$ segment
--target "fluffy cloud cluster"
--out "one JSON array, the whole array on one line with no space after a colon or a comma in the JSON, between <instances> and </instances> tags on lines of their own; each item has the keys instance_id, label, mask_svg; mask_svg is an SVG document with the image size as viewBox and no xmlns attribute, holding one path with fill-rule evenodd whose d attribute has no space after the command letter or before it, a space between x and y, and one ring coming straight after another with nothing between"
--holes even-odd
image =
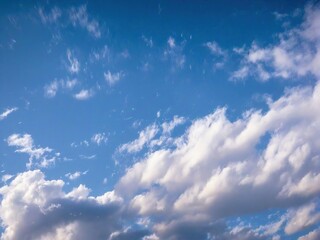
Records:
<instances>
[{"instance_id":1,"label":"fluffy cloud cluster","mask_svg":"<svg viewBox=\"0 0 320 240\"><path fill-rule=\"evenodd\" d=\"M239 119L231 122L226 116L226 109L221 108L202 118L194 120L183 135L174 139L174 145L162 144L156 149L151 148L144 158L130 167L115 187L114 191L97 197L89 197L90 190L82 185L68 193L63 192L62 188L64 183L60 180L47 181L39 170L22 173L1 189L2 198L0 215L5 229L2 239L86 239L94 235L94 239L154 239L184 240L203 239L266 239L272 236L276 238L282 228L286 234L291 235L320 223L318 207L320 172L320 142L319 138L320 126L320 115L318 110L320 103L320 82L313 87L300 87L289 90L282 97L275 101L268 100L268 111L249 110ZM244 224L236 226L228 225L225 219L279 208L287 211L278 222L257 228L253 228ZM29 136L13 135L7 141L16 146L19 151L37 155ZM139 138L128 145L137 146L138 150L147 143L149 144L160 129L159 125L151 125L140 133ZM175 117L172 121L161 125L167 135L175 126L184 122L183 118ZM300 239L311 239L318 235L318 230L314 230ZM27 218L31 224L25 224Z\"/></svg>"},{"instance_id":2,"label":"fluffy cloud cluster","mask_svg":"<svg viewBox=\"0 0 320 240\"><path fill-rule=\"evenodd\" d=\"M275 102L269 101L269 108L266 112L251 110L245 113L244 117L233 122L227 118L225 113L226 109L218 109L213 113L195 121L183 136L181 136L175 149L164 148L150 153L141 161L132 166L122 178L116 187L116 192L130 202L130 206L140 216L155 219L153 228L160 239L206 239L195 234L200 228L207 229L200 234L211 234L209 229L218 221L225 218L258 212L274 208L283 208L287 209L303 203L307 203L319 195L320 167L319 161L320 155L320 142L318 137L320 130L320 115L318 109L320 102L320 82L313 88L308 87L292 89ZM286 233L290 234L319 222L319 218L317 214L311 220L307 217L300 218L299 227L295 224L294 215L286 227ZM190 237L181 237L182 229L187 226ZM310 216L311 212L306 210L296 214ZM191 237L193 233L199 237Z\"/></svg>"},{"instance_id":3,"label":"fluffy cloud cluster","mask_svg":"<svg viewBox=\"0 0 320 240\"><path fill-rule=\"evenodd\" d=\"M298 28L290 29L278 35L278 41L276 44L264 47L260 47L254 42L249 50L242 49L240 53L244 55L243 64L240 69L233 73L232 79L242 79L250 75L251 75L262 81L266 81L273 77L277 77L287 79L297 77L307 76L309 74L319 77L320 75L320 32L319 28L320 24L320 8L309 5L305 10L304 21Z\"/></svg>"},{"instance_id":4,"label":"fluffy cloud cluster","mask_svg":"<svg viewBox=\"0 0 320 240\"><path fill-rule=\"evenodd\" d=\"M15 147L17 148L16 152L23 153L25 153L29 155L29 161L27 164L28 169L34 165L35 165L39 167L47 167L52 164L54 164L56 159L60 154L58 153L54 153L50 155L50 153L54 150L48 147L43 148L41 147L36 147L34 144L32 136L29 134L23 134L25 135L17 134L11 134L7 139L7 144L10 146ZM33 160L37 160L36 164Z\"/></svg>"},{"instance_id":5,"label":"fluffy cloud cluster","mask_svg":"<svg viewBox=\"0 0 320 240\"><path fill-rule=\"evenodd\" d=\"M67 193L62 190L64 183L62 180L46 180L43 173L38 170L25 172L20 174L8 185L0 188L0 192L2 199L0 207L0 216L5 230L1 238L5 240L13 239L26 240L34 239L43 240L61 239L68 240L103 239L117 240L128 239L138 239L129 237L140 236L141 238L148 233L144 230L137 230L123 229L121 225L121 206L122 200L112 192L108 192L101 196L95 197L88 196L90 190L82 185Z\"/></svg>"}]
</instances>

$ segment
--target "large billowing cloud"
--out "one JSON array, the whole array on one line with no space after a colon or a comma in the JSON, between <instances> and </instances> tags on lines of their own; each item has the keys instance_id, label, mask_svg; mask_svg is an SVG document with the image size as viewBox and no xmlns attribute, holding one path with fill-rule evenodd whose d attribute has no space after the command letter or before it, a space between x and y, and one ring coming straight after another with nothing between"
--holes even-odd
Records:
<instances>
[{"instance_id":1,"label":"large billowing cloud","mask_svg":"<svg viewBox=\"0 0 320 240\"><path fill-rule=\"evenodd\" d=\"M225 218L257 213L270 209L281 208L288 211L277 226L283 225L286 234L290 235L319 223L320 219L315 206L320 192L320 141L319 137L320 129L320 82L313 87L299 87L288 90L282 97L275 101L269 99L267 111L250 109L239 119L231 122L226 115L226 109L220 108L205 117L195 120L182 136L176 138L168 148L167 143L148 153L145 158L130 167L115 187L115 191L96 197L89 197L89 189L82 185L67 194L63 190L64 181L60 180L45 180L43 173L38 170L22 173L0 190L2 197L0 216L5 229L2 239L86 239L94 237L94 239L141 239L146 235L145 239L216 239L246 239L264 239L268 235L276 234L280 227L261 231L244 226L232 227L225 222ZM127 223L135 220L144 219L147 223L134 230L124 228Z\"/></svg>"},{"instance_id":2,"label":"large billowing cloud","mask_svg":"<svg viewBox=\"0 0 320 240\"><path fill-rule=\"evenodd\" d=\"M34 170L20 174L8 185L1 188L0 192L2 196L2 200L0 208L0 216L5 230L1 238L6 240L13 239L25 240L38 239L44 240L59 239L69 240L94 239L111 239L126 239L121 237L128 235L138 235L143 236L148 233L145 231L130 231L122 229L121 220L122 208L121 206L122 200L112 192L108 192L101 196L93 197L88 196L90 190L82 185L66 194L62 189L64 184L63 180L46 180L43 173L39 170ZM110 237L118 233L118 237Z\"/></svg>"},{"instance_id":3,"label":"large billowing cloud","mask_svg":"<svg viewBox=\"0 0 320 240\"><path fill-rule=\"evenodd\" d=\"M259 212L272 208L290 208L309 201L320 194L320 166L319 162L320 152L320 113L318 109L320 105L320 82L313 88L297 88L289 90L285 95L276 101L268 103L270 108L265 112L258 110L251 110L245 113L243 117L233 122L226 117L226 109L219 109L201 119L195 120L185 134L181 136L175 149L162 149L151 153L143 160L132 166L122 178L116 187L116 191L128 201L131 207L138 215L150 217L155 220L153 227L161 239L170 239L167 234L175 230L179 232L180 225L187 226L189 231L198 224L209 233L210 226L216 221L227 217ZM287 234L293 233L288 222ZM205 239L198 236L183 239ZM193 231L198 232L200 227L195 227ZM314 222L319 222L317 217ZM178 237L173 239L182 239Z\"/></svg>"},{"instance_id":4,"label":"large billowing cloud","mask_svg":"<svg viewBox=\"0 0 320 240\"><path fill-rule=\"evenodd\" d=\"M40 170L29 171L19 174L0 190L1 198L0 217L5 230L1 238L5 240L18 239L26 240L33 239L109 239L177 240L242 239L279 239L280 231L289 236L304 231L311 231L299 239L315 239L319 238L320 148L320 81L311 86L287 89L283 96L274 101L268 98L266 109L251 109L245 112L242 117L232 121L227 117L227 108L219 108L206 116L194 120L182 136L175 138L169 134L175 125L184 123L184 119L162 125L163 134L157 139L160 128L154 124L140 132L138 139L118 147L119 152L137 153L146 145L150 146L144 158L129 167L112 191L96 197L90 196L90 190L82 185L68 193L63 190L64 182L60 180L46 180L44 175ZM299 28L285 34L278 45L263 48L253 45L247 54L243 73L255 71L264 80L274 77L286 78L311 75L319 78L319 10L307 7L305 21ZM236 217L264 212L270 210L279 209L283 212L278 221L257 227L245 223L231 224L228 220ZM8 144L17 147L19 152L26 152L33 158L40 150L34 148L30 135L12 135L7 140ZM173 38L168 38L167 57L177 57L181 53ZM184 61L179 60L179 66L183 67ZM84 25L76 19L76 24ZM271 68L271 72L264 71Z\"/></svg>"}]
</instances>

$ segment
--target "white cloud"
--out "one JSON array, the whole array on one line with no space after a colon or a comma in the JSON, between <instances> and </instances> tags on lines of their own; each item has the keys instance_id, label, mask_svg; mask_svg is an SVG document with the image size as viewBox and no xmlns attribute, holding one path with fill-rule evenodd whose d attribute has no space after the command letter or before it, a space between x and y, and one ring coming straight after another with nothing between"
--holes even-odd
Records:
<instances>
[{"instance_id":1,"label":"white cloud","mask_svg":"<svg viewBox=\"0 0 320 240\"><path fill-rule=\"evenodd\" d=\"M173 129L177 126L185 123L186 119L184 117L174 116L173 120L169 122L166 122L162 124L163 134L170 134Z\"/></svg>"},{"instance_id":2,"label":"white cloud","mask_svg":"<svg viewBox=\"0 0 320 240\"><path fill-rule=\"evenodd\" d=\"M167 42L170 48L172 49L176 47L175 40L174 38L170 36L171 37L169 37Z\"/></svg>"},{"instance_id":3,"label":"white cloud","mask_svg":"<svg viewBox=\"0 0 320 240\"><path fill-rule=\"evenodd\" d=\"M94 91L90 89L83 89L81 90L77 93L73 95L75 99L80 100L86 100L90 98L94 95Z\"/></svg>"},{"instance_id":4,"label":"white cloud","mask_svg":"<svg viewBox=\"0 0 320 240\"><path fill-rule=\"evenodd\" d=\"M4 174L3 176L2 174L1 180L4 184L5 183L14 177L14 175L8 174Z\"/></svg>"},{"instance_id":5,"label":"white cloud","mask_svg":"<svg viewBox=\"0 0 320 240\"><path fill-rule=\"evenodd\" d=\"M320 228L319 228L315 230L314 230L303 236L298 238L298 240L318 240L320 237Z\"/></svg>"},{"instance_id":6,"label":"white cloud","mask_svg":"<svg viewBox=\"0 0 320 240\"><path fill-rule=\"evenodd\" d=\"M204 44L210 51L213 55L222 55L220 56L226 55L226 52L223 50L222 49L218 44L217 42L213 41L212 42L208 42Z\"/></svg>"},{"instance_id":7,"label":"white cloud","mask_svg":"<svg viewBox=\"0 0 320 240\"><path fill-rule=\"evenodd\" d=\"M96 143L94 144L100 145L102 143L106 143L108 139L105 133L104 132L102 133L98 133L94 134L91 138L91 142Z\"/></svg>"},{"instance_id":8,"label":"white cloud","mask_svg":"<svg viewBox=\"0 0 320 240\"><path fill-rule=\"evenodd\" d=\"M101 33L100 26L97 20L94 19L88 16L87 9L86 5L82 5L78 7L72 7L69 12L69 17L71 22L73 26L77 26L78 25L83 28L87 30L90 34L96 38L100 38L101 37Z\"/></svg>"},{"instance_id":9,"label":"white cloud","mask_svg":"<svg viewBox=\"0 0 320 240\"><path fill-rule=\"evenodd\" d=\"M56 80L54 80L54 81L44 87L45 95L47 97L51 98L55 97L58 91L59 87L58 81Z\"/></svg>"},{"instance_id":10,"label":"white cloud","mask_svg":"<svg viewBox=\"0 0 320 240\"><path fill-rule=\"evenodd\" d=\"M111 52L108 46L106 44L102 49L93 51L90 56L91 61L98 61L103 59L107 59L107 61L110 61L110 58Z\"/></svg>"},{"instance_id":11,"label":"white cloud","mask_svg":"<svg viewBox=\"0 0 320 240\"><path fill-rule=\"evenodd\" d=\"M300 231L317 223L320 222L320 214L317 209L317 207L315 203L311 203L296 209L298 210L291 211L287 214L289 219L287 224L284 229L287 234L292 234Z\"/></svg>"},{"instance_id":12,"label":"white cloud","mask_svg":"<svg viewBox=\"0 0 320 240\"><path fill-rule=\"evenodd\" d=\"M43 8L39 8L38 11L40 18L43 24L50 23L50 24L54 23L58 23L57 22L62 15L62 13L61 9L57 7L53 7L50 11L46 13L44 9Z\"/></svg>"},{"instance_id":13,"label":"white cloud","mask_svg":"<svg viewBox=\"0 0 320 240\"><path fill-rule=\"evenodd\" d=\"M262 81L267 81L272 77L276 77L286 79L294 79L311 74L318 78L320 75L319 65L320 61L320 35L318 30L320 15L320 10L319 6L315 6L309 5L305 10L304 22L299 27L290 29L278 35L278 43L264 47L260 47L254 42L249 50L246 51L241 68L232 74L232 78L235 79L239 78L241 79L251 75Z\"/></svg>"},{"instance_id":14,"label":"white cloud","mask_svg":"<svg viewBox=\"0 0 320 240\"><path fill-rule=\"evenodd\" d=\"M121 72L118 72L112 73L109 71L106 73L104 73L104 77L107 82L110 85L108 86L112 86L121 80L121 78L125 75Z\"/></svg>"},{"instance_id":15,"label":"white cloud","mask_svg":"<svg viewBox=\"0 0 320 240\"><path fill-rule=\"evenodd\" d=\"M59 90L65 90L69 91L73 89L78 84L78 80L76 79L70 79L64 80L62 79L58 81L56 78L54 81L47 85L45 85L44 90L44 95L49 98L51 98L55 97Z\"/></svg>"},{"instance_id":16,"label":"white cloud","mask_svg":"<svg viewBox=\"0 0 320 240\"><path fill-rule=\"evenodd\" d=\"M208 222L218 221L226 217L255 213L278 207L287 208L306 203L320 194L319 180L320 168L318 161L320 154L320 141L318 137L320 130L320 115L317 109L320 104L320 82L313 88L307 87L295 88L287 91L285 95L273 102L269 102L269 109L264 112L257 110L249 110L243 117L232 122L226 116L225 109L219 109L209 115L194 121L185 134L178 138L177 146L169 146L150 152L140 161L129 168L116 187L116 192L123 197L138 214L143 217L153 217L161 219L152 224L156 235L165 240L170 231L182 231L172 226L173 222L194 225L195 221L202 226L207 226ZM274 232L282 224L274 225ZM265 143L259 147L261 141Z\"/></svg>"},{"instance_id":17,"label":"white cloud","mask_svg":"<svg viewBox=\"0 0 320 240\"><path fill-rule=\"evenodd\" d=\"M247 66L243 66L242 68L234 72L233 73L230 79L233 80L243 79L247 77L249 74L249 67Z\"/></svg>"},{"instance_id":18,"label":"white cloud","mask_svg":"<svg viewBox=\"0 0 320 240\"><path fill-rule=\"evenodd\" d=\"M77 171L73 173L68 173L64 175L71 180L75 180L82 176L82 175L86 175L88 172L89 171L79 172L81 171Z\"/></svg>"},{"instance_id":19,"label":"white cloud","mask_svg":"<svg viewBox=\"0 0 320 240\"><path fill-rule=\"evenodd\" d=\"M12 108L7 108L4 112L0 114L0 121L5 119L6 118L12 113L18 110L18 108L16 107Z\"/></svg>"},{"instance_id":20,"label":"white cloud","mask_svg":"<svg viewBox=\"0 0 320 240\"><path fill-rule=\"evenodd\" d=\"M39 147L36 147L33 142L33 140L30 134L23 134L25 135L17 134L12 134L7 138L7 142L9 146L12 146L17 148L18 149L14 152L25 153L29 155L29 162L27 163L27 167L29 168L34 164L32 160L40 160L40 162L36 164L38 165L36 166L43 167L48 167L48 164L54 164L56 157L54 156L49 158L49 153L53 151L51 148L47 147L43 148Z\"/></svg>"},{"instance_id":21,"label":"white cloud","mask_svg":"<svg viewBox=\"0 0 320 240\"><path fill-rule=\"evenodd\" d=\"M146 144L148 143L155 137L159 130L158 126L154 124L147 126L146 128L139 133L139 138L133 141L125 144L124 144L118 148L119 152L123 152L134 153L141 151Z\"/></svg>"},{"instance_id":22,"label":"white cloud","mask_svg":"<svg viewBox=\"0 0 320 240\"><path fill-rule=\"evenodd\" d=\"M173 68L178 68L182 69L184 67L186 60L186 58L184 54L183 55L183 50L185 43L185 41L184 40L181 44L177 44L175 39L174 38L170 36L167 41L167 46L164 51L164 58L170 60Z\"/></svg>"},{"instance_id":23,"label":"white cloud","mask_svg":"<svg viewBox=\"0 0 320 240\"><path fill-rule=\"evenodd\" d=\"M227 51L222 49L218 44L217 42L213 41L212 42L208 42L203 45L208 48L210 52L214 59L214 68L218 69L219 68L223 67L227 60L228 55Z\"/></svg>"},{"instance_id":24,"label":"white cloud","mask_svg":"<svg viewBox=\"0 0 320 240\"><path fill-rule=\"evenodd\" d=\"M6 240L15 239L39 239L43 240L58 239L74 240L97 239L107 239L114 231L122 231L122 227L120 223L121 215L120 207L121 199L112 192L108 192L98 197L89 197L90 189L81 184L70 192L63 192L64 181L60 180L46 180L43 173L38 170L18 174L16 178L12 180L10 184L0 188L0 192L1 196L0 215L4 230L0 239Z\"/></svg>"},{"instance_id":25,"label":"white cloud","mask_svg":"<svg viewBox=\"0 0 320 240\"><path fill-rule=\"evenodd\" d=\"M69 72L73 74L75 74L79 72L80 70L80 64L77 58L74 56L73 55L70 49L67 49L67 58L70 65L68 67Z\"/></svg>"},{"instance_id":26,"label":"white cloud","mask_svg":"<svg viewBox=\"0 0 320 240\"><path fill-rule=\"evenodd\" d=\"M149 38L147 38L147 37L143 35L142 38L142 39L146 45L147 47L152 48L154 44L153 41L151 37Z\"/></svg>"}]
</instances>

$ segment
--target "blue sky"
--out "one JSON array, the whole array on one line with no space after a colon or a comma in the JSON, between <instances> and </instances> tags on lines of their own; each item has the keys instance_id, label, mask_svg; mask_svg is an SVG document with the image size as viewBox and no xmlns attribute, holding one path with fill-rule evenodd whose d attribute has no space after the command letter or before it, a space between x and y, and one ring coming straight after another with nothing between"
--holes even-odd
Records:
<instances>
[{"instance_id":1,"label":"blue sky","mask_svg":"<svg viewBox=\"0 0 320 240\"><path fill-rule=\"evenodd\" d=\"M0 199L1 239L109 239L173 240L246 239L292 239L307 240L320 238L319 186L320 178L320 96L320 5L315 1L97 1L92 2L72 1L65 3L57 1L13 1L0 3L0 150L0 166L1 176Z\"/></svg>"}]
</instances>

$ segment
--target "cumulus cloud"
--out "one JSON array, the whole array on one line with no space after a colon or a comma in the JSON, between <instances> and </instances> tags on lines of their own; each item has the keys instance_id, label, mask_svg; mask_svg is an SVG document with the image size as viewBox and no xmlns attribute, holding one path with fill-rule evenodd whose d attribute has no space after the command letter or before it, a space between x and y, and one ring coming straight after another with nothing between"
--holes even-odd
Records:
<instances>
[{"instance_id":1,"label":"cumulus cloud","mask_svg":"<svg viewBox=\"0 0 320 240\"><path fill-rule=\"evenodd\" d=\"M7 108L4 112L0 114L0 121L5 119L6 118L12 113L18 110L18 108L16 107L12 108Z\"/></svg>"},{"instance_id":2,"label":"cumulus cloud","mask_svg":"<svg viewBox=\"0 0 320 240\"><path fill-rule=\"evenodd\" d=\"M81 90L77 93L73 95L76 100L86 100L90 98L94 95L94 91L91 89L83 89Z\"/></svg>"},{"instance_id":3,"label":"cumulus cloud","mask_svg":"<svg viewBox=\"0 0 320 240\"><path fill-rule=\"evenodd\" d=\"M320 165L318 164L320 144L318 137L320 130L320 116L317 110L320 103L320 82L314 88L304 87L292 89L279 99L273 102L269 102L269 108L265 113L258 110L250 110L241 118L233 122L226 117L226 109L217 109L214 113L194 121L185 134L180 137L175 148L163 148L148 153L146 157L129 168L116 187L116 191L127 200L139 216L146 216L162 220L154 222L154 228L158 236L166 236L173 222L179 222L192 223L196 218L207 228L212 221L232 216L254 213L268 209L281 207L290 208L297 204L306 203L320 194L320 188L317 184L320 171ZM262 140L263 148L259 147ZM293 231L287 230L288 235Z\"/></svg>"},{"instance_id":4,"label":"cumulus cloud","mask_svg":"<svg viewBox=\"0 0 320 240\"><path fill-rule=\"evenodd\" d=\"M108 86L112 86L121 80L121 78L125 75L121 72L118 72L112 73L109 71L106 73L104 73L104 77L107 82L110 85Z\"/></svg>"},{"instance_id":5,"label":"cumulus cloud","mask_svg":"<svg viewBox=\"0 0 320 240\"><path fill-rule=\"evenodd\" d=\"M220 108L208 115L193 121L183 135L176 137L173 145L163 145L160 149L150 150L143 158L130 167L116 185L114 190L97 197L90 196L90 190L82 184L68 193L63 193L63 180L47 181L39 170L22 173L0 190L2 197L0 214L5 228L4 239L20 239L24 236L34 239L57 239L60 235L67 239L84 239L93 234L91 238L99 239L103 236L112 239L127 239L133 236L142 239L183 239L187 240L202 239L267 239L271 236L276 240L279 229L283 228L286 235L294 234L319 223L318 200L320 189L318 182L320 171L319 157L320 141L318 137L320 130L320 115L318 109L320 102L320 82L313 87L298 87L287 90L285 94L277 100L268 102L268 108L264 111L251 109L244 113L242 117L233 121L227 118L225 108ZM262 212L278 208L289 209L279 220L258 229L252 229L251 225L241 224L231 226L223 219ZM120 147L121 151L134 152L139 151L153 140L161 130L160 126L153 123L140 132L137 139ZM36 150L30 136L18 136L11 137L10 142L20 151L35 155ZM133 232L120 224L121 219L132 223L136 220L149 218L142 231ZM175 125L185 122L183 118L176 117L171 121L162 125L163 135L170 133ZM120 205L127 206L125 212L120 212ZM24 225L25 219L32 220L30 225ZM318 232L310 232L310 238Z\"/></svg>"},{"instance_id":6,"label":"cumulus cloud","mask_svg":"<svg viewBox=\"0 0 320 240\"><path fill-rule=\"evenodd\" d=\"M242 53L244 57L242 65L239 70L233 73L231 79L241 79L251 75L262 81L267 81L272 77L274 78L293 79L311 74L317 77L320 77L319 63L320 65L320 36L318 28L320 20L320 9L318 5L314 6L310 5L306 7L304 14L304 22L298 27L287 30L285 32L278 34L278 39L276 43L268 46L258 46L258 44L254 42L250 48Z\"/></svg>"},{"instance_id":7,"label":"cumulus cloud","mask_svg":"<svg viewBox=\"0 0 320 240\"><path fill-rule=\"evenodd\" d=\"M25 153L29 155L29 162L27 163L27 167L30 168L34 164L33 160L37 160L41 161L35 164L40 167L47 167L55 162L56 158L56 153L55 155L49 154L54 150L48 147L43 148L41 147L36 147L34 144L32 136L29 134L12 134L7 138L7 142L8 146L16 147L18 149L14 152Z\"/></svg>"},{"instance_id":8,"label":"cumulus cloud","mask_svg":"<svg viewBox=\"0 0 320 240\"><path fill-rule=\"evenodd\" d=\"M56 239L76 240L95 239L108 239L116 232L125 232L125 229L121 227L121 198L117 197L113 192L109 192L97 197L92 197L88 196L89 190L85 186L81 185L70 192L63 192L64 181L60 180L46 180L43 173L37 170L20 173L10 184L0 188L0 193L2 197L0 208L0 215L4 229L2 236L3 240L18 239L24 240L31 239L39 239L43 240ZM134 234L133 230L126 233ZM147 234L140 234L141 237Z\"/></svg>"},{"instance_id":9,"label":"cumulus cloud","mask_svg":"<svg viewBox=\"0 0 320 240\"><path fill-rule=\"evenodd\" d=\"M101 32L99 22L88 15L87 11L87 7L86 5L82 5L78 7L72 7L69 12L69 18L73 26L79 26L87 30L92 36L96 38L100 38L101 36Z\"/></svg>"}]
</instances>

